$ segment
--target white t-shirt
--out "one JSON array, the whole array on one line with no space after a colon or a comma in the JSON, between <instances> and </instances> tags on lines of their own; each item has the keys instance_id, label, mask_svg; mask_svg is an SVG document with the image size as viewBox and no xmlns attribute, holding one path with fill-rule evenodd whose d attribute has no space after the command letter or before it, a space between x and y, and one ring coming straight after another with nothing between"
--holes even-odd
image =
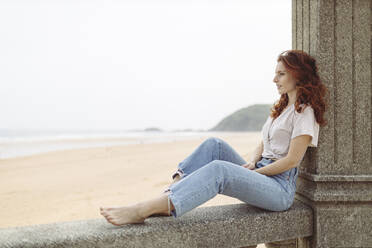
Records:
<instances>
[{"instance_id":1,"label":"white t-shirt","mask_svg":"<svg viewBox=\"0 0 372 248\"><path fill-rule=\"evenodd\" d=\"M286 156L289 150L290 140L300 135L307 134L312 136L311 144L308 146L317 147L319 131L319 125L316 121L313 108L309 105L305 107L305 104L300 104L306 109L303 109L302 113L298 113L295 109L294 104L290 104L273 122L273 118L269 115L261 131L263 138L264 150L262 154L263 157L272 158L281 158Z\"/></svg>"}]
</instances>

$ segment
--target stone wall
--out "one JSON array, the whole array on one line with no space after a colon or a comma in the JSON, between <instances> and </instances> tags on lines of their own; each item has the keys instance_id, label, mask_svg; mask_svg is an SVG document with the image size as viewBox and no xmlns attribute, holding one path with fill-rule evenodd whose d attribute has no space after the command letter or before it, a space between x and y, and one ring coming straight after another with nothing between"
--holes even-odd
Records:
<instances>
[{"instance_id":1,"label":"stone wall","mask_svg":"<svg viewBox=\"0 0 372 248\"><path fill-rule=\"evenodd\" d=\"M371 98L372 94L371 73L371 20L372 5L370 0L292 0L292 48L306 51L317 59L320 75L330 92L329 107L326 117L328 125L320 128L319 141L319 146L315 148L309 147L301 166L297 186L296 199L303 201L314 209L314 235L311 240L311 247L372 247L372 132L371 123L372 113Z\"/></svg>"}]
</instances>

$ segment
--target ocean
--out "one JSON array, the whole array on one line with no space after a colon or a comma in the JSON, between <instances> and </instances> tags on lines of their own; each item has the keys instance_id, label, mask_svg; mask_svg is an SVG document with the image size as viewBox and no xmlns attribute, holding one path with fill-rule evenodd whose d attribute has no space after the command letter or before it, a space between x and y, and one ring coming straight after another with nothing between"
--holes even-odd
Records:
<instances>
[{"instance_id":1,"label":"ocean","mask_svg":"<svg viewBox=\"0 0 372 248\"><path fill-rule=\"evenodd\" d=\"M133 144L164 142L169 142L179 140L183 140L220 135L227 132L210 132L204 131L200 132L192 131L142 131L98 130L24 130L20 130L0 129L0 159L14 158L19 157L43 153L51 151L66 150L79 148L98 147L105 147L109 146Z\"/></svg>"}]
</instances>

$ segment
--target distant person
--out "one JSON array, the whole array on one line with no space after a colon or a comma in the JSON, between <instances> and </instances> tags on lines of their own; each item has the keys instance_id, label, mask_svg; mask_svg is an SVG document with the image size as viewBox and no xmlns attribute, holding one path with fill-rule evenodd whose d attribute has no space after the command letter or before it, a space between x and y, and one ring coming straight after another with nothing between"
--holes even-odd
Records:
<instances>
[{"instance_id":1,"label":"distant person","mask_svg":"<svg viewBox=\"0 0 372 248\"><path fill-rule=\"evenodd\" d=\"M320 79L315 59L301 50L290 50L282 52L278 57L275 74L273 81L281 97L271 108L271 112L262 128L262 140L253 153L248 163L228 144L220 138L210 137L201 144L187 157L181 162L172 177L174 182L158 197L129 206L119 207L100 207L100 213L112 224L118 226L131 223L143 223L147 217L156 215L180 217L191 210L220 194L236 198L248 204L264 209L274 211L284 211L290 208L293 203L296 189L296 180L298 176L298 167L303 158L308 146L317 147L319 130L319 125L325 126L327 122L323 118L327 105L324 99L328 90Z\"/></svg>"}]
</instances>

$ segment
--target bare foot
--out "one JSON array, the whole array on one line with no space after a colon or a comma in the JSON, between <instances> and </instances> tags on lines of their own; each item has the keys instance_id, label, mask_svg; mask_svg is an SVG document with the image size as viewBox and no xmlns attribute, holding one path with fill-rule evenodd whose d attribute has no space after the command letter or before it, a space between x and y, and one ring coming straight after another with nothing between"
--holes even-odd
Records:
<instances>
[{"instance_id":1,"label":"bare foot","mask_svg":"<svg viewBox=\"0 0 372 248\"><path fill-rule=\"evenodd\" d=\"M100 207L100 213L105 217L107 221L114 225L118 226L126 224L140 223L144 223L145 218L140 215L138 211L138 208L134 206L130 206L128 207L116 207L106 208Z\"/></svg>"},{"instance_id":2,"label":"bare foot","mask_svg":"<svg viewBox=\"0 0 372 248\"><path fill-rule=\"evenodd\" d=\"M165 216L172 216L172 214L168 214L168 212L166 213L158 213L150 215L149 217ZM178 175L176 175L174 179L173 180L173 181L168 188L173 184L179 181L180 180L181 180L180 176ZM162 194L167 194L167 192L162 192Z\"/></svg>"},{"instance_id":3,"label":"bare foot","mask_svg":"<svg viewBox=\"0 0 372 248\"><path fill-rule=\"evenodd\" d=\"M178 174L177 174L173 180L173 182L168 186L167 191L166 191L164 192L163 190L162 194L168 194L167 192L169 189L170 186L177 182L182 179L180 177ZM155 213L148 216L149 217L167 216L172 216L172 214L168 214L168 212L164 213Z\"/></svg>"},{"instance_id":4,"label":"bare foot","mask_svg":"<svg viewBox=\"0 0 372 248\"><path fill-rule=\"evenodd\" d=\"M168 214L168 209L166 212L160 213L155 213L148 216L148 217L152 217L167 216L172 216L172 214ZM162 192L162 196L164 194L168 195L168 193L166 192Z\"/></svg>"}]
</instances>

